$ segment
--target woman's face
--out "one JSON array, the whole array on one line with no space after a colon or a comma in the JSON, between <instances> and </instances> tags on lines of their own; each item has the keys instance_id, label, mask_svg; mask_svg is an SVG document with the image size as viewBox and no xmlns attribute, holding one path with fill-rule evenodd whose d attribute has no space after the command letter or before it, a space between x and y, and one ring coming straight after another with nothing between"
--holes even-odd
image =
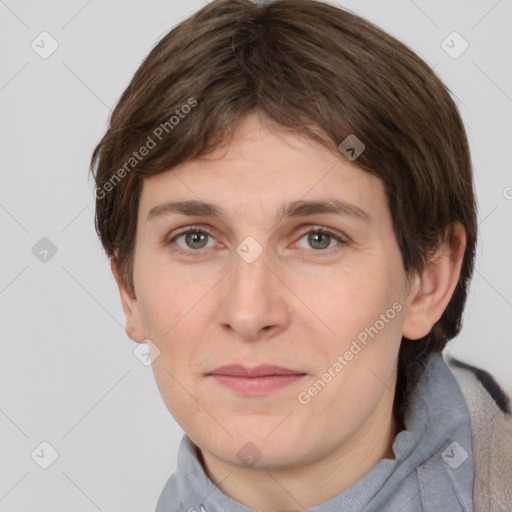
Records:
<instances>
[{"instance_id":1,"label":"woman's face","mask_svg":"<svg viewBox=\"0 0 512 512\"><path fill-rule=\"evenodd\" d=\"M148 337L160 352L153 363L154 374L165 403L178 423L203 453L229 464L273 468L311 463L337 450L347 450L356 439L370 435L391 412L395 387L396 364L408 302L406 278L382 182L339 154L289 132L267 130L253 113L242 119L232 144L201 159L190 161L144 181L140 202L135 248L133 316L128 330L136 342ZM260 368L260 376L248 375L260 365L278 366L282 369ZM237 365L240 374L222 366Z\"/></svg>"}]
</instances>

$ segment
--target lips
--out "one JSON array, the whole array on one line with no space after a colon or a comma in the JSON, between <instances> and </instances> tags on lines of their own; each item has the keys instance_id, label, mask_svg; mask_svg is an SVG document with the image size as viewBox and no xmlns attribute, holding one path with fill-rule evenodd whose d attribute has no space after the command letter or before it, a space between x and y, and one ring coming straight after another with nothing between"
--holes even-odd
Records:
<instances>
[{"instance_id":1,"label":"lips","mask_svg":"<svg viewBox=\"0 0 512 512\"><path fill-rule=\"evenodd\" d=\"M288 375L304 375L306 373L283 367L274 365L260 365L252 368L248 368L241 365L226 365L218 368L209 373L209 375L226 375L230 376L253 377L269 376Z\"/></svg>"},{"instance_id":2,"label":"lips","mask_svg":"<svg viewBox=\"0 0 512 512\"><path fill-rule=\"evenodd\" d=\"M246 367L242 365L226 365L218 368L207 374L207 377L213 378L218 384L235 392L239 395L248 395L252 396L265 395L284 387L292 384L303 378L307 374L292 369L274 365L261 365L251 368Z\"/></svg>"}]
</instances>

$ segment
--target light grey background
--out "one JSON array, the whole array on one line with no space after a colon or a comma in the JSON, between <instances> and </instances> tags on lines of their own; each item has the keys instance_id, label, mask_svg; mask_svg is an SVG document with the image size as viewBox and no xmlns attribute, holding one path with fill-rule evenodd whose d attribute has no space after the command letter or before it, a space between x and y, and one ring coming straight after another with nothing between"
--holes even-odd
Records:
<instances>
[{"instance_id":1,"label":"light grey background","mask_svg":"<svg viewBox=\"0 0 512 512\"><path fill-rule=\"evenodd\" d=\"M88 176L89 156L105 130L108 116L144 56L171 27L205 4L204 0L128 1L99 0L45 1L0 0L0 141L0 228L1 236L0 271L1 356L0 361L0 511L151 511L166 480L175 468L177 450L182 433L161 401L150 367L146 367L132 354L137 345L126 336L117 289L95 234L93 186ZM512 179L510 159L512 140L512 0L437 1L415 0L345 0L338 3L366 17L411 46L438 74L452 91L466 124L471 145L479 207L480 237L476 270L462 333L448 348L455 356L490 371L505 388L512 391L512 340L509 322L512 315L511 227L512 209ZM469 48L456 59L447 54L441 43L455 30L469 43ZM47 30L60 46L45 60L31 48L32 40L42 48L39 33ZM58 249L42 263L31 250L42 237L48 237ZM462 49L463 40L451 37L445 42L452 54ZM58 459L46 470L37 465L50 460L51 452L44 440L58 452Z\"/></svg>"}]
</instances>

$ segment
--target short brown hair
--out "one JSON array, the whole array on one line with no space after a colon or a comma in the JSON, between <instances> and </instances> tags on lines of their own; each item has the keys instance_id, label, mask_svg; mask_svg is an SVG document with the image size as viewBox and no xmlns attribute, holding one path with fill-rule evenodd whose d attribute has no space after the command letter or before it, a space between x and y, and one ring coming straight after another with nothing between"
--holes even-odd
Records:
<instances>
[{"instance_id":1,"label":"short brown hair","mask_svg":"<svg viewBox=\"0 0 512 512\"><path fill-rule=\"evenodd\" d=\"M409 391L421 375L427 355L442 351L448 340L459 334L469 281L473 270L476 239L476 211L470 157L464 125L448 90L424 61L403 44L369 22L341 8L314 0L278 0L257 4L249 0L214 0L170 31L157 44L138 69L112 113L108 130L94 151L90 165L96 181L96 228L108 256L116 257L127 289L134 294L132 267L139 198L144 177L164 172L183 162L205 154L230 139L241 116L256 110L266 119L306 135L335 151L345 138L354 133L367 147L355 163L383 181L406 273L420 272L445 232L457 220L466 230L467 242L459 282L442 317L427 336L414 342L403 338L400 349L394 414L401 423ZM140 161L133 158L133 151L148 145L160 125L161 138ZM185 105L194 109L186 115Z\"/></svg>"}]
</instances>

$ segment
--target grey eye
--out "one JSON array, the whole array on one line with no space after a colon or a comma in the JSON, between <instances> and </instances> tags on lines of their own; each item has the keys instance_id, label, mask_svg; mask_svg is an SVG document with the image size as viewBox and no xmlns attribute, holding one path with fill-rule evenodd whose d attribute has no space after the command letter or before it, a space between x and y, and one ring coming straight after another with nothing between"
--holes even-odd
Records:
<instances>
[{"instance_id":1,"label":"grey eye","mask_svg":"<svg viewBox=\"0 0 512 512\"><path fill-rule=\"evenodd\" d=\"M177 244L184 249L202 249L207 247L211 247L213 245L207 246L208 241L209 237L213 243L214 240L209 234L201 231L189 231L191 232L186 232L179 235L175 238ZM178 243L178 239L184 238L185 245Z\"/></svg>"}]
</instances>

